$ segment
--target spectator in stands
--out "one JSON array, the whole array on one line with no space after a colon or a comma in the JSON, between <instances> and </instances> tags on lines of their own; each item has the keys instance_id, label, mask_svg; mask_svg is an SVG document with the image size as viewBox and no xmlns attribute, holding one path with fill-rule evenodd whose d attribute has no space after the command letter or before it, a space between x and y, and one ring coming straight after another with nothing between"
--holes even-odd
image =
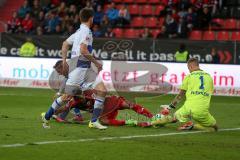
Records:
<instances>
[{"instance_id":1,"label":"spectator in stands","mask_svg":"<svg viewBox=\"0 0 240 160\"><path fill-rule=\"evenodd\" d=\"M163 25L161 28L161 31L157 36L158 39L163 38L168 38L168 35L166 31L166 26Z\"/></svg>"},{"instance_id":2,"label":"spectator in stands","mask_svg":"<svg viewBox=\"0 0 240 160\"><path fill-rule=\"evenodd\" d=\"M43 28L40 26L39 25L36 29L36 33L35 34L39 36L43 35Z\"/></svg>"},{"instance_id":3,"label":"spectator in stands","mask_svg":"<svg viewBox=\"0 0 240 160\"><path fill-rule=\"evenodd\" d=\"M63 33L61 27L61 25L59 24L57 25L56 25L54 34L58 35L62 35Z\"/></svg>"},{"instance_id":4,"label":"spectator in stands","mask_svg":"<svg viewBox=\"0 0 240 160\"><path fill-rule=\"evenodd\" d=\"M44 8L48 6L50 2L50 0L40 0L39 5L40 3L40 7L41 6Z\"/></svg>"},{"instance_id":5,"label":"spectator in stands","mask_svg":"<svg viewBox=\"0 0 240 160\"><path fill-rule=\"evenodd\" d=\"M175 54L175 58L176 62L187 62L187 61L189 58L189 54L186 48L186 45L183 43L181 43L178 50Z\"/></svg>"},{"instance_id":6,"label":"spectator in stands","mask_svg":"<svg viewBox=\"0 0 240 160\"><path fill-rule=\"evenodd\" d=\"M217 53L216 48L213 47L211 51L212 61L212 63L216 64L220 64L220 57Z\"/></svg>"},{"instance_id":7,"label":"spectator in stands","mask_svg":"<svg viewBox=\"0 0 240 160\"><path fill-rule=\"evenodd\" d=\"M93 37L102 37L103 34L102 33L100 29L99 25L95 24L93 27Z\"/></svg>"},{"instance_id":8,"label":"spectator in stands","mask_svg":"<svg viewBox=\"0 0 240 160\"><path fill-rule=\"evenodd\" d=\"M119 27L122 27L126 25L130 24L130 14L126 5L122 5L122 6L118 12L118 18L117 22Z\"/></svg>"},{"instance_id":9,"label":"spectator in stands","mask_svg":"<svg viewBox=\"0 0 240 160\"><path fill-rule=\"evenodd\" d=\"M69 22L66 26L66 30L63 35L65 36L69 36L75 32L73 25L70 23Z\"/></svg>"},{"instance_id":10,"label":"spectator in stands","mask_svg":"<svg viewBox=\"0 0 240 160\"><path fill-rule=\"evenodd\" d=\"M94 21L93 19L94 24L96 24L100 25L100 24L102 21L104 16L104 12L102 10L102 6L98 5L97 8L97 10L94 15Z\"/></svg>"},{"instance_id":11,"label":"spectator in stands","mask_svg":"<svg viewBox=\"0 0 240 160\"><path fill-rule=\"evenodd\" d=\"M33 21L31 17L30 13L28 13L24 16L26 17L23 19L21 24L25 33L30 33L32 31L33 27Z\"/></svg>"},{"instance_id":12,"label":"spectator in stands","mask_svg":"<svg viewBox=\"0 0 240 160\"><path fill-rule=\"evenodd\" d=\"M44 11L40 11L37 18L35 20L35 26L39 26L43 27L44 25L45 19L45 15Z\"/></svg>"},{"instance_id":13,"label":"spectator in stands","mask_svg":"<svg viewBox=\"0 0 240 160\"><path fill-rule=\"evenodd\" d=\"M199 13L198 23L199 21L199 27L203 29L203 28L208 27L211 20L212 19L211 14L207 6L208 5L205 5L202 10L203 11Z\"/></svg>"},{"instance_id":14,"label":"spectator in stands","mask_svg":"<svg viewBox=\"0 0 240 160\"><path fill-rule=\"evenodd\" d=\"M118 11L115 7L115 3L113 2L112 1L110 5L108 5L108 10L107 8L106 14L109 20L111 25L114 26L116 25L118 17Z\"/></svg>"},{"instance_id":15,"label":"spectator in stands","mask_svg":"<svg viewBox=\"0 0 240 160\"><path fill-rule=\"evenodd\" d=\"M62 0L51 0L51 4L54 9L55 7L60 5L61 1Z\"/></svg>"},{"instance_id":16,"label":"spectator in stands","mask_svg":"<svg viewBox=\"0 0 240 160\"><path fill-rule=\"evenodd\" d=\"M61 2L60 6L57 8L57 13L60 18L62 18L66 15L67 11L66 3L65 2Z\"/></svg>"},{"instance_id":17,"label":"spectator in stands","mask_svg":"<svg viewBox=\"0 0 240 160\"><path fill-rule=\"evenodd\" d=\"M90 0L87 0L86 3L85 8L88 8L93 9L92 4Z\"/></svg>"},{"instance_id":18,"label":"spectator in stands","mask_svg":"<svg viewBox=\"0 0 240 160\"><path fill-rule=\"evenodd\" d=\"M152 38L153 36L149 29L150 28L144 28L144 32L139 36L144 39L148 38Z\"/></svg>"},{"instance_id":19,"label":"spectator in stands","mask_svg":"<svg viewBox=\"0 0 240 160\"><path fill-rule=\"evenodd\" d=\"M24 18L27 13L31 12L31 8L30 8L27 0L25 0L23 4L18 11L18 14L20 18Z\"/></svg>"},{"instance_id":20,"label":"spectator in stands","mask_svg":"<svg viewBox=\"0 0 240 160\"><path fill-rule=\"evenodd\" d=\"M177 37L177 24L176 22L171 15L172 14L168 14L166 17L165 23L166 29L166 34L167 34L169 38L173 38Z\"/></svg>"},{"instance_id":21,"label":"spectator in stands","mask_svg":"<svg viewBox=\"0 0 240 160\"><path fill-rule=\"evenodd\" d=\"M21 22L19 18L17 17L17 13L15 10L12 15L12 17L7 23L7 32L10 33L17 33L19 28L21 24Z\"/></svg>"},{"instance_id":22,"label":"spectator in stands","mask_svg":"<svg viewBox=\"0 0 240 160\"><path fill-rule=\"evenodd\" d=\"M113 32L113 28L112 27L108 27L106 33L105 31L104 37L110 38L114 38L115 37L115 33Z\"/></svg>"},{"instance_id":23,"label":"spectator in stands","mask_svg":"<svg viewBox=\"0 0 240 160\"><path fill-rule=\"evenodd\" d=\"M178 14L176 9L172 9L172 13L171 14L173 18L175 21L176 22L178 22L180 17Z\"/></svg>"},{"instance_id":24,"label":"spectator in stands","mask_svg":"<svg viewBox=\"0 0 240 160\"><path fill-rule=\"evenodd\" d=\"M109 21L108 17L105 15L104 15L103 19L100 25L101 26L101 30L103 33L107 32L108 28L111 27Z\"/></svg>"},{"instance_id":25,"label":"spectator in stands","mask_svg":"<svg viewBox=\"0 0 240 160\"><path fill-rule=\"evenodd\" d=\"M185 10L189 8L191 4L189 1L190 0L179 0L178 7L179 10Z\"/></svg>"},{"instance_id":26,"label":"spectator in stands","mask_svg":"<svg viewBox=\"0 0 240 160\"><path fill-rule=\"evenodd\" d=\"M188 8L188 11L185 17L185 20L187 24L188 29L190 30L197 25L197 21L196 23L197 17L197 15L194 11L193 13L193 9L191 8L192 7Z\"/></svg>"},{"instance_id":27,"label":"spectator in stands","mask_svg":"<svg viewBox=\"0 0 240 160\"><path fill-rule=\"evenodd\" d=\"M179 18L186 17L187 15L187 11L185 10L179 10L178 13Z\"/></svg>"},{"instance_id":28,"label":"spectator in stands","mask_svg":"<svg viewBox=\"0 0 240 160\"><path fill-rule=\"evenodd\" d=\"M70 18L70 19L74 19L74 17L77 13L77 9L75 5L71 4L73 5L70 5L68 12L69 13L67 13Z\"/></svg>"},{"instance_id":29,"label":"spectator in stands","mask_svg":"<svg viewBox=\"0 0 240 160\"><path fill-rule=\"evenodd\" d=\"M188 32L187 24L186 23L183 18L180 18L179 21L177 28L177 37L182 38L187 38Z\"/></svg>"},{"instance_id":30,"label":"spectator in stands","mask_svg":"<svg viewBox=\"0 0 240 160\"><path fill-rule=\"evenodd\" d=\"M55 13L57 12L51 12L50 10L49 15L50 17L48 21L47 19L47 27L46 25L47 29L47 32L50 33L54 33L56 28L56 26L60 24L60 20L57 14Z\"/></svg>"},{"instance_id":31,"label":"spectator in stands","mask_svg":"<svg viewBox=\"0 0 240 160\"><path fill-rule=\"evenodd\" d=\"M197 2L194 2L193 5L194 9L197 13L198 14L199 14L203 6L203 0L197 0Z\"/></svg>"},{"instance_id":32,"label":"spectator in stands","mask_svg":"<svg viewBox=\"0 0 240 160\"><path fill-rule=\"evenodd\" d=\"M77 30L79 28L80 24L80 19L78 14L76 14L74 18L73 25L74 29Z\"/></svg>"},{"instance_id":33,"label":"spectator in stands","mask_svg":"<svg viewBox=\"0 0 240 160\"><path fill-rule=\"evenodd\" d=\"M31 14L33 18L37 18L39 14L39 11L40 13L42 9L39 3L39 0L34 0L33 3L32 9L31 10Z\"/></svg>"}]
</instances>

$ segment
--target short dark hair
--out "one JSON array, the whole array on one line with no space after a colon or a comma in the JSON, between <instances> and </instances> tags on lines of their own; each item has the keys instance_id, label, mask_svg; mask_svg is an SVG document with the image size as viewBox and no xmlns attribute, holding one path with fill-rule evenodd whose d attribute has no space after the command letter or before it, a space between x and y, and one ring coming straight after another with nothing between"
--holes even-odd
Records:
<instances>
[{"instance_id":1,"label":"short dark hair","mask_svg":"<svg viewBox=\"0 0 240 160\"><path fill-rule=\"evenodd\" d=\"M197 58L190 58L187 62L188 64L193 63L197 66L199 66L199 62Z\"/></svg>"},{"instance_id":2,"label":"short dark hair","mask_svg":"<svg viewBox=\"0 0 240 160\"><path fill-rule=\"evenodd\" d=\"M89 19L94 16L94 12L93 9L87 8L83 8L80 12L80 21L83 22L88 22Z\"/></svg>"},{"instance_id":3,"label":"short dark hair","mask_svg":"<svg viewBox=\"0 0 240 160\"><path fill-rule=\"evenodd\" d=\"M186 45L183 43L182 42L179 46L179 50L183 52L184 51L186 50Z\"/></svg>"},{"instance_id":4,"label":"short dark hair","mask_svg":"<svg viewBox=\"0 0 240 160\"><path fill-rule=\"evenodd\" d=\"M58 60L53 67L55 69L61 65L62 65L63 60L62 62L62 60Z\"/></svg>"}]
</instances>

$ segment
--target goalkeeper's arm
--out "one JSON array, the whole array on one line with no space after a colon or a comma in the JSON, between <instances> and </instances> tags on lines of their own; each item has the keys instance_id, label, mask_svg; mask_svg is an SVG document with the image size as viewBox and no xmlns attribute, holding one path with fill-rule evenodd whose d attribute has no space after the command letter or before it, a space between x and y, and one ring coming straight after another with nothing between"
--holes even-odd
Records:
<instances>
[{"instance_id":1,"label":"goalkeeper's arm","mask_svg":"<svg viewBox=\"0 0 240 160\"><path fill-rule=\"evenodd\" d=\"M180 90L179 94L174 98L170 104L168 109L175 109L177 104L183 99L184 96L185 98L186 91L184 90Z\"/></svg>"}]
</instances>

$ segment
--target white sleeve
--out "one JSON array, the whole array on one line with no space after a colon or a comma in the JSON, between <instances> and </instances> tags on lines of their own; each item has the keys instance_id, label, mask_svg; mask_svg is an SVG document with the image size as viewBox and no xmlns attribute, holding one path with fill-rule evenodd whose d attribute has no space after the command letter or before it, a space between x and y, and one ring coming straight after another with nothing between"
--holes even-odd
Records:
<instances>
[{"instance_id":1,"label":"white sleeve","mask_svg":"<svg viewBox=\"0 0 240 160\"><path fill-rule=\"evenodd\" d=\"M87 32L81 32L82 36L81 37L80 44L82 44L82 43L87 45L91 45L91 34L90 36L89 31L85 31Z\"/></svg>"},{"instance_id":2,"label":"white sleeve","mask_svg":"<svg viewBox=\"0 0 240 160\"><path fill-rule=\"evenodd\" d=\"M68 44L73 45L76 33L73 34L69 37L68 37L66 41L67 41Z\"/></svg>"}]
</instances>

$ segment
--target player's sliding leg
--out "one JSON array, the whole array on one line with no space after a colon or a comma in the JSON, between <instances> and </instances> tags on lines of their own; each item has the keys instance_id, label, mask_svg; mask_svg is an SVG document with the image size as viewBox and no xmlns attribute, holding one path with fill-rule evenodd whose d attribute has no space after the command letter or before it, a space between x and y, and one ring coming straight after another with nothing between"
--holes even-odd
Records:
<instances>
[{"instance_id":1,"label":"player's sliding leg","mask_svg":"<svg viewBox=\"0 0 240 160\"><path fill-rule=\"evenodd\" d=\"M101 122L106 125L119 126L121 126L125 125L125 120L121 120L111 119L101 119Z\"/></svg>"},{"instance_id":2,"label":"player's sliding leg","mask_svg":"<svg viewBox=\"0 0 240 160\"><path fill-rule=\"evenodd\" d=\"M134 104L129 102L122 97L120 99L119 109L131 109L137 113L145 116L149 118L152 118L153 116L153 114L148 110L142 106L138 104Z\"/></svg>"},{"instance_id":3,"label":"player's sliding leg","mask_svg":"<svg viewBox=\"0 0 240 160\"><path fill-rule=\"evenodd\" d=\"M78 123L82 123L83 122L83 118L81 114L80 109L76 107L81 103L81 102L80 98L76 97L73 97L65 106L60 108L55 111L55 115L54 117L57 122L66 122L66 118L70 110L73 109L73 112L75 116L74 115L73 121Z\"/></svg>"},{"instance_id":4,"label":"player's sliding leg","mask_svg":"<svg viewBox=\"0 0 240 160\"><path fill-rule=\"evenodd\" d=\"M41 114L43 123L43 127L46 128L50 128L49 123L50 118L54 115L55 110L56 110L65 104L66 104L66 103L70 98L71 97L67 95L63 95L59 97L54 100L54 101L46 113L43 113Z\"/></svg>"},{"instance_id":5,"label":"player's sliding leg","mask_svg":"<svg viewBox=\"0 0 240 160\"><path fill-rule=\"evenodd\" d=\"M194 113L193 115L193 119L198 123L194 124L193 130L194 129L201 130L211 132L218 131L218 127L215 119L209 112L207 113L203 113L205 114L200 115L200 117L195 115Z\"/></svg>"},{"instance_id":6,"label":"player's sliding leg","mask_svg":"<svg viewBox=\"0 0 240 160\"><path fill-rule=\"evenodd\" d=\"M145 116L149 118L152 118L153 116L153 114L148 110L142 106L138 104L133 104L131 108L133 110L137 113Z\"/></svg>"},{"instance_id":7,"label":"player's sliding leg","mask_svg":"<svg viewBox=\"0 0 240 160\"><path fill-rule=\"evenodd\" d=\"M135 120L117 120L116 118L118 114L118 110L114 110L116 111L113 111L102 117L100 119L101 122L106 125L120 126L127 125L135 126L137 125L137 121Z\"/></svg>"},{"instance_id":8,"label":"player's sliding leg","mask_svg":"<svg viewBox=\"0 0 240 160\"><path fill-rule=\"evenodd\" d=\"M96 92L96 95L94 105L93 114L90 122L89 123L89 128L106 129L107 127L100 124L99 121L100 113L101 115L104 105L104 104L106 93L106 89L103 83L104 82L100 82L100 84L99 82L95 88Z\"/></svg>"}]
</instances>

